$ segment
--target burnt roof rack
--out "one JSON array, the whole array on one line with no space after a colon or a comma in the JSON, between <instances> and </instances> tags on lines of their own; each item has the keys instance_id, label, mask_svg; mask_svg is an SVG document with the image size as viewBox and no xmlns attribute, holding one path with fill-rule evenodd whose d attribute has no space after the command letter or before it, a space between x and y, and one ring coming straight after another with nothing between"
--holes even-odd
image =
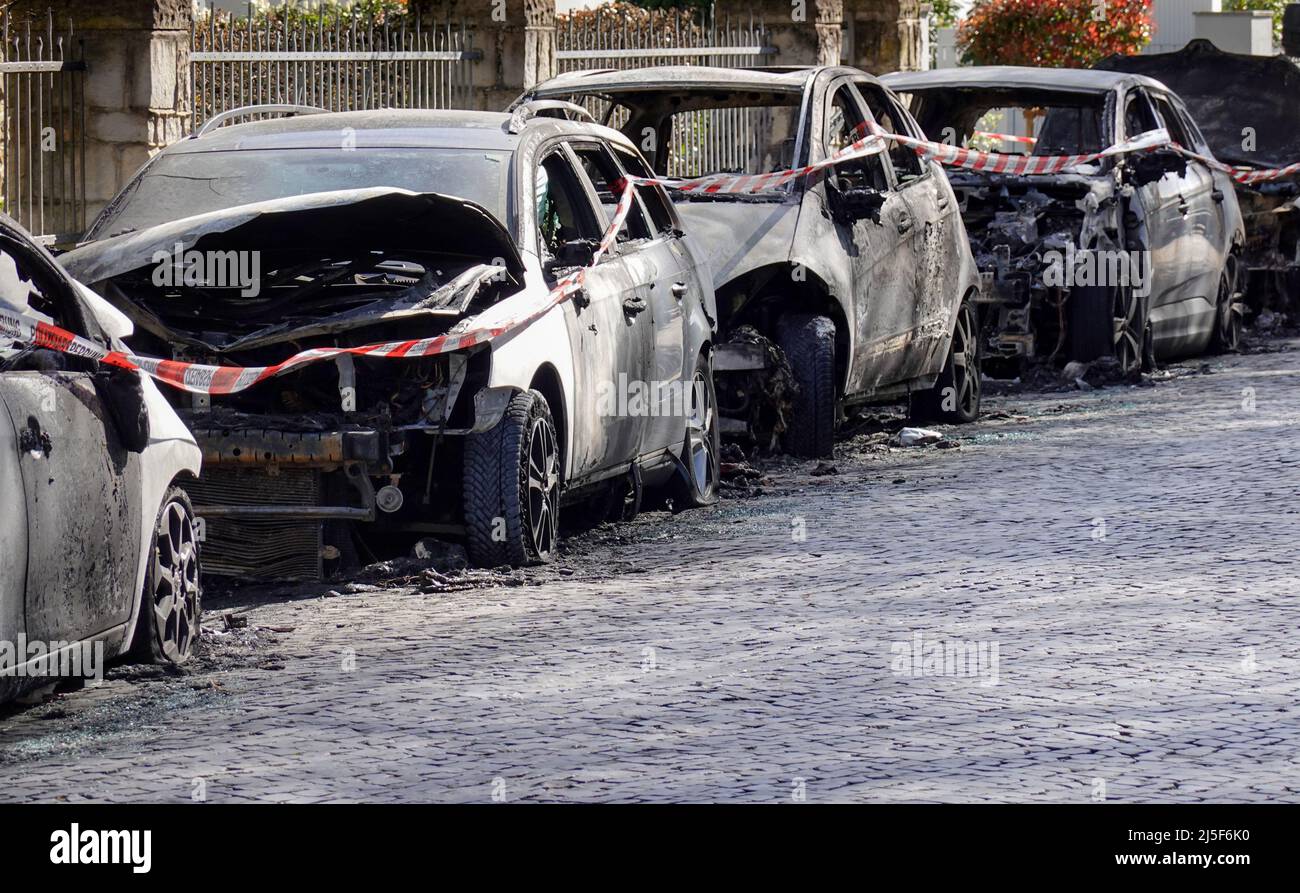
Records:
<instances>
[{"instance_id":1,"label":"burnt roof rack","mask_svg":"<svg viewBox=\"0 0 1300 893\"><path fill-rule=\"evenodd\" d=\"M222 112L207 120L190 138L199 138L230 120L262 114L280 113L290 115L298 115L328 113L327 109L313 106L290 104L263 104L240 107Z\"/></svg>"},{"instance_id":2,"label":"burnt roof rack","mask_svg":"<svg viewBox=\"0 0 1300 893\"><path fill-rule=\"evenodd\" d=\"M558 117L595 124L595 119L591 112L582 106L562 100L543 99L541 100L529 100L519 105L512 113L508 125L508 132L512 134L520 133L529 121L537 117ZM551 112L561 112L558 116L545 114Z\"/></svg>"}]
</instances>

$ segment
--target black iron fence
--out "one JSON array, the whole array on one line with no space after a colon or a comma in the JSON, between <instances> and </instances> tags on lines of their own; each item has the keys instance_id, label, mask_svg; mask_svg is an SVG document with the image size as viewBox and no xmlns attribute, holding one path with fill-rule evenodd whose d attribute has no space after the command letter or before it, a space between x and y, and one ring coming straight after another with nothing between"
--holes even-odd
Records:
<instances>
[{"instance_id":1,"label":"black iron fence","mask_svg":"<svg viewBox=\"0 0 1300 893\"><path fill-rule=\"evenodd\" d=\"M198 124L222 112L250 105L285 103L316 106L336 111L377 108L472 108L470 65L483 55L472 47L472 34L463 26L405 14L380 19L335 8L332 12L299 14L282 17L211 13L194 20L190 58L194 124Z\"/></svg>"},{"instance_id":2,"label":"black iron fence","mask_svg":"<svg viewBox=\"0 0 1300 893\"><path fill-rule=\"evenodd\" d=\"M0 57L0 160L4 211L48 244L65 240L83 231L85 222L85 139L84 62L70 22L65 30L57 30L52 12L42 21L12 21L8 10L3 15L3 53Z\"/></svg>"}]
</instances>

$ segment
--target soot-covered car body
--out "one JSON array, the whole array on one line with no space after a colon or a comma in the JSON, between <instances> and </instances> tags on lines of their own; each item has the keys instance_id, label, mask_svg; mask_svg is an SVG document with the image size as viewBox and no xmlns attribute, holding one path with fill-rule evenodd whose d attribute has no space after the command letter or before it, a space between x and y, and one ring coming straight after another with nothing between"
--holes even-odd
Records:
<instances>
[{"instance_id":1,"label":"soot-covered car body","mask_svg":"<svg viewBox=\"0 0 1300 893\"><path fill-rule=\"evenodd\" d=\"M1244 237L1240 214L1229 177L1166 149L1113 156L1044 176L953 170L950 174L986 285L987 348L997 356L1089 359L1112 353L1126 373L1157 356L1197 354L1213 342L1228 348L1235 347L1241 312L1236 297L1236 260ZM989 66L888 75L882 80L901 95L930 138L966 146L990 112L1039 118L1031 155L1086 155L1164 127L1179 144L1206 155L1211 151L1178 97L1159 82L1142 76L1094 71ZM1008 153L1016 148L995 142L985 148Z\"/></svg>"},{"instance_id":2,"label":"soot-covered car body","mask_svg":"<svg viewBox=\"0 0 1300 893\"><path fill-rule=\"evenodd\" d=\"M718 386L721 409L756 433L765 426L751 371L769 361L761 340L779 343L792 369L799 393L782 422L787 450L806 455L829 455L835 421L846 405L914 395L917 408L950 421L973 420L979 408L978 356L964 348L961 333L972 326L970 304L978 289L978 276L944 169L893 143L889 152L843 162L818 175L796 178L780 190L749 193L733 190L680 192L674 195L681 218L708 251L719 312ZM659 175L690 178L718 174L757 175L818 164L866 134L869 119L888 131L920 136L916 123L874 77L852 68L746 69L669 66L634 70L573 72L542 83L524 97L582 102L637 143ZM938 398L959 393L957 405Z\"/></svg>"},{"instance_id":3,"label":"soot-covered car body","mask_svg":"<svg viewBox=\"0 0 1300 893\"><path fill-rule=\"evenodd\" d=\"M130 651L175 664L188 659L198 635L200 606L198 536L184 489L200 471L200 452L192 437L151 380L134 371L98 366L90 359L18 341L13 327L0 334L0 701L76 664L81 647L99 647L104 660ZM12 219L0 214L0 315L49 323L111 350L121 350L131 323L98 296L73 281Z\"/></svg>"},{"instance_id":4,"label":"soot-covered car body","mask_svg":"<svg viewBox=\"0 0 1300 893\"><path fill-rule=\"evenodd\" d=\"M618 182L641 163L634 148L616 131L524 111L518 114L416 111L319 113L217 127L167 148L148 164L91 226L88 243L62 257L71 273L98 287L138 325L132 346L141 354L226 366L263 366L317 347L355 347L505 328L510 331L476 345L432 356L341 356L295 368L236 394L178 396L206 459L194 499L208 526L208 568L216 573L261 578L313 578L353 562L368 546L411 534L464 536L473 561L488 565L527 563L553 554L560 500L597 499L613 489L633 500L644 486L682 481L687 502L708 502L716 480L716 427L708 407L684 406L679 394L709 399L712 292L663 190L640 187L625 230L576 295L521 327L565 273L588 264L613 210ZM615 391L654 387L661 405L628 408ZM205 276L191 272L190 260L211 262Z\"/></svg>"},{"instance_id":5,"label":"soot-covered car body","mask_svg":"<svg viewBox=\"0 0 1300 893\"><path fill-rule=\"evenodd\" d=\"M1286 55L1264 57L1224 52L1205 40L1194 40L1178 52L1127 57L1113 56L1096 65L1100 69L1127 72L1156 78L1176 92L1186 104L1218 160L1243 167L1280 169L1300 160L1300 66ZM1300 176L1291 176L1249 185L1235 184L1247 234L1241 258L1250 275L1243 290L1253 310L1300 312Z\"/></svg>"}]
</instances>

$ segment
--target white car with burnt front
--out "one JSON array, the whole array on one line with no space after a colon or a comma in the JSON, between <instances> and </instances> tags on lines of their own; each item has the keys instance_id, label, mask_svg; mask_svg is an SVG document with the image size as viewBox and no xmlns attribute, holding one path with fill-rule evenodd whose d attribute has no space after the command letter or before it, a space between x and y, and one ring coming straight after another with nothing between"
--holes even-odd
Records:
<instances>
[{"instance_id":1,"label":"white car with burnt front","mask_svg":"<svg viewBox=\"0 0 1300 893\"><path fill-rule=\"evenodd\" d=\"M292 107L293 116L236 124L216 120L153 158L92 224L85 244L62 258L73 275L99 289L138 326L132 346L142 354L227 367L266 366L311 348L389 345L382 351L306 363L237 393L180 395L184 414L205 454L205 474L193 492L198 513L208 522L206 565L211 572L242 577L312 579L373 555L394 554L421 535L463 538L472 562L489 567L549 559L556 551L561 503L582 503L622 515L635 511L644 487L677 488L675 507L712 502L719 467L711 372L713 289L663 189L638 186L626 224L608 252L591 264L628 176L645 173L644 162L626 137L582 119L581 110L542 104L508 114L392 109L338 114ZM415 340L486 332L491 336L432 356L401 346ZM560 279L585 267L582 290L558 304L548 297Z\"/></svg>"},{"instance_id":2,"label":"white car with burnt front","mask_svg":"<svg viewBox=\"0 0 1300 893\"><path fill-rule=\"evenodd\" d=\"M51 324L114 351L131 332L131 323L99 297L70 279L51 256L9 217L0 218L0 701L52 680L74 650L100 643L105 660L130 652L159 662L182 663L190 657L200 629L199 535L186 490L200 469L200 452L193 439L152 381L135 371L98 365L94 360L19 341L21 321Z\"/></svg>"}]
</instances>

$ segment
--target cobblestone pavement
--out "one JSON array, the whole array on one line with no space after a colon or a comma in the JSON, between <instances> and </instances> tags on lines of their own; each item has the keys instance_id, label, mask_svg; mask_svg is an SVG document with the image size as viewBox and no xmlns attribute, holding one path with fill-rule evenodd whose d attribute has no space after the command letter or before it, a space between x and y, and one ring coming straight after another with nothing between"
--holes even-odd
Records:
<instances>
[{"instance_id":1,"label":"cobblestone pavement","mask_svg":"<svg viewBox=\"0 0 1300 893\"><path fill-rule=\"evenodd\" d=\"M108 682L0 717L0 797L15 800L403 801L1186 801L1294 800L1300 787L1300 648L1296 584L1300 515L1295 457L1300 406L1300 342L1281 350L1188 364L1157 386L1006 396L988 401L994 418L952 433L961 448L867 449L861 437L841 442L834 475L811 476L809 462L776 471L765 495L674 518L658 515L578 542L584 560L508 580L516 585L433 594L406 589L321 596L327 587L277 599L245 594L209 604L210 611L248 609L248 652L220 649L184 677L118 674ZM934 659L932 645L970 643L973 662Z\"/></svg>"}]
</instances>

